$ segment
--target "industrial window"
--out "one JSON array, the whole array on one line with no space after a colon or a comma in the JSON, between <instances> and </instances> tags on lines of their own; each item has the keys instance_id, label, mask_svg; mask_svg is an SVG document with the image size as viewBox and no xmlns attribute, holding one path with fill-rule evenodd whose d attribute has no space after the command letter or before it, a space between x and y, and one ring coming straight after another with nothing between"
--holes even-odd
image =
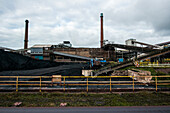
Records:
<instances>
[{"instance_id":1,"label":"industrial window","mask_svg":"<svg viewBox=\"0 0 170 113\"><path fill-rule=\"evenodd\" d=\"M31 53L43 53L43 48L31 48Z\"/></svg>"}]
</instances>

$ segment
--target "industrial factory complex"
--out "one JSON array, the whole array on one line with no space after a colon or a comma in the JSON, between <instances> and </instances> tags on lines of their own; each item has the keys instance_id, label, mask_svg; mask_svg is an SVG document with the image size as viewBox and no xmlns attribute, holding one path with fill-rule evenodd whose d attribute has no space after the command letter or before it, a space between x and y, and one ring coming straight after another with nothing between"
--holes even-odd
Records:
<instances>
[{"instance_id":1,"label":"industrial factory complex","mask_svg":"<svg viewBox=\"0 0 170 113\"><path fill-rule=\"evenodd\" d=\"M0 72L0 76L21 76L25 75L29 76L31 75L44 76L49 75L47 76L52 77L52 83L63 86L65 89L66 80L61 76L74 76L74 75L78 76L93 77L91 78L102 76L108 77L127 76L133 81L132 85L134 90L134 82L146 84L153 86L153 81L151 75L154 74L146 70L142 71L138 69L124 70L126 71L119 70L130 66L139 67L141 68L148 67L156 68L156 70L160 70L158 68L166 70L166 74L170 74L170 41L165 41L164 43L150 44L145 43L132 38L125 40L125 44L118 44L105 40L103 30L103 12L100 16L101 21L100 28L101 28L100 41L100 48L92 48L74 47L72 43L68 40L64 41L56 45L44 44L36 44L31 47L28 47L28 34L29 22L27 19L25 22L25 30L24 49L16 50L11 49L2 47L0 47L0 57L4 61L0 61L1 65L0 66L1 67ZM113 88L111 78L109 80L110 90ZM139 79L141 75L147 76L143 79ZM88 79L81 79L81 81L88 81ZM53 79L55 77L59 77L59 79ZM157 82L156 79L154 79L154 82ZM85 83L85 85L91 84ZM126 83L125 81L121 83ZM102 81L100 85L103 83Z\"/></svg>"},{"instance_id":2,"label":"industrial factory complex","mask_svg":"<svg viewBox=\"0 0 170 113\"><path fill-rule=\"evenodd\" d=\"M100 37L101 35L100 42L100 48L77 48L73 47L70 41L63 41L63 43L59 43L58 45L42 44L37 44L29 48L28 47L28 26L29 22L27 19L25 22L25 35L24 46L24 50L19 50L16 52L22 53L35 59L42 60L48 60L58 62L82 62L87 61L93 59L100 60L113 61L117 61L121 62L129 59L135 56L137 58L138 55L143 55L148 53L152 51L159 51L161 50L169 47L170 41L164 43L154 44L156 45L149 44L142 42L140 42L135 39L129 39L125 41L125 45L120 44L116 44L107 40L104 40L103 27L103 14L102 12L100 17L101 19L101 32ZM1 46L1 49L5 49L7 48L2 48Z\"/></svg>"},{"instance_id":3,"label":"industrial factory complex","mask_svg":"<svg viewBox=\"0 0 170 113\"><path fill-rule=\"evenodd\" d=\"M38 44L34 45L33 46L28 48L28 27L29 22L27 19L25 22L25 32L24 49L16 50L14 50L6 48L1 47L2 50L7 50L15 52L21 53L34 59L42 60L46 60L58 62L84 62L88 61L92 59L95 61L96 60L115 61L122 62L138 56L145 55L150 52L156 51L160 51L163 49L169 48L170 41L153 45L142 42L140 42L135 39L128 39L125 41L125 45L119 44L114 43L107 40L104 40L103 27L103 13L101 13L101 25L100 44L100 48L81 48L73 47L71 42L69 41L63 41L63 43L59 43L58 45L42 44ZM168 56L170 55L165 55Z\"/></svg>"}]
</instances>

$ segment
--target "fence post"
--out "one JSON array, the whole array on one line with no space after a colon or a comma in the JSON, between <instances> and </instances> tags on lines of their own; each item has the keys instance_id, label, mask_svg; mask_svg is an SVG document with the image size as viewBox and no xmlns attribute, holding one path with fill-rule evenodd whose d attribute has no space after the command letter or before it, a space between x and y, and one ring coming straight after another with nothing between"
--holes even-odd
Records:
<instances>
[{"instance_id":1,"label":"fence post","mask_svg":"<svg viewBox=\"0 0 170 113\"><path fill-rule=\"evenodd\" d=\"M111 76L110 79L110 93L112 91L111 80Z\"/></svg>"},{"instance_id":2,"label":"fence post","mask_svg":"<svg viewBox=\"0 0 170 113\"><path fill-rule=\"evenodd\" d=\"M134 90L134 74L133 76L133 92Z\"/></svg>"},{"instance_id":3,"label":"fence post","mask_svg":"<svg viewBox=\"0 0 170 113\"><path fill-rule=\"evenodd\" d=\"M143 66L143 62L140 61L139 66Z\"/></svg>"},{"instance_id":4,"label":"fence post","mask_svg":"<svg viewBox=\"0 0 170 113\"><path fill-rule=\"evenodd\" d=\"M65 76L64 78L64 93L65 91Z\"/></svg>"},{"instance_id":5,"label":"fence post","mask_svg":"<svg viewBox=\"0 0 170 113\"><path fill-rule=\"evenodd\" d=\"M157 61L157 67L159 64L158 59Z\"/></svg>"},{"instance_id":6,"label":"fence post","mask_svg":"<svg viewBox=\"0 0 170 113\"><path fill-rule=\"evenodd\" d=\"M16 80L17 78L16 83L16 92L18 92L18 75L17 77Z\"/></svg>"},{"instance_id":7,"label":"fence post","mask_svg":"<svg viewBox=\"0 0 170 113\"><path fill-rule=\"evenodd\" d=\"M87 93L88 91L88 76L87 78Z\"/></svg>"},{"instance_id":8,"label":"fence post","mask_svg":"<svg viewBox=\"0 0 170 113\"><path fill-rule=\"evenodd\" d=\"M156 93L157 91L157 76L156 75L155 80L156 84L155 82L156 85Z\"/></svg>"},{"instance_id":9,"label":"fence post","mask_svg":"<svg viewBox=\"0 0 170 113\"><path fill-rule=\"evenodd\" d=\"M39 92L41 92L41 75L40 78L40 88Z\"/></svg>"}]
</instances>

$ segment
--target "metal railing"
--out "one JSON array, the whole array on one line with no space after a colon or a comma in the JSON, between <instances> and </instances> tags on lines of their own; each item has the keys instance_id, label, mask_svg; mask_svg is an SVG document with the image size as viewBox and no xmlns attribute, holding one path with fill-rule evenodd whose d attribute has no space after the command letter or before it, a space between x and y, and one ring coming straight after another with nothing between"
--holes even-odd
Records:
<instances>
[{"instance_id":1,"label":"metal railing","mask_svg":"<svg viewBox=\"0 0 170 113\"><path fill-rule=\"evenodd\" d=\"M140 62L139 65L139 67L170 67L170 63L167 63L161 64L158 62Z\"/></svg>"},{"instance_id":2,"label":"metal railing","mask_svg":"<svg viewBox=\"0 0 170 113\"><path fill-rule=\"evenodd\" d=\"M109 86L105 89L108 89L111 93L113 89L116 89L112 87L115 86L129 86L124 89L128 89L130 86L131 91L135 91L136 87L137 86L144 85L148 85L153 87L151 88L156 90L154 91L158 91L158 86L162 86L169 87L170 85L170 78L169 80L170 75L165 75L167 76L152 76L152 81L145 83L147 82L142 82L135 80L135 76L98 76L94 78L91 78L91 76L62 76L57 78L52 76L0 76L0 90L2 90L7 87L9 88L12 87L17 92L19 91L19 87L28 88L33 89L38 88L39 92L41 92L43 87L46 89L51 90L53 90L48 87L53 87L53 89L59 89L65 91L68 89L70 89L75 88L72 86L77 86L75 87L79 89L83 89L83 88L88 92L90 88L90 86ZM144 77L151 77L151 76L140 76L141 78ZM121 80L122 78L125 79L129 79L127 80ZM56 80L58 81L53 81ZM96 89L98 88L93 88Z\"/></svg>"}]
</instances>

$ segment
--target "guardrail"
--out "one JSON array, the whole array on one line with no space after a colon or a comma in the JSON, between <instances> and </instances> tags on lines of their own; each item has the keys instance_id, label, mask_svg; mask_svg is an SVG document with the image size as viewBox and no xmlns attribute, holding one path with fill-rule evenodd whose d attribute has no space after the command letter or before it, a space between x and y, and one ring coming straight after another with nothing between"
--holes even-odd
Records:
<instances>
[{"instance_id":1,"label":"guardrail","mask_svg":"<svg viewBox=\"0 0 170 113\"><path fill-rule=\"evenodd\" d=\"M90 88L90 86L108 86L108 87L104 89L108 89L111 93L113 89L116 89L112 87L115 86L129 86L125 88L125 89L130 87L131 91L135 91L135 86L146 85L152 86L155 91L158 91L158 86L170 86L170 78L169 80L170 75L162 76L152 76L152 80L149 82L148 83L144 82L143 83L135 80L134 78L136 77L132 76L98 76L94 78L93 78L90 76L62 76L60 75L56 76L0 76L0 90L3 90L3 88L12 87L17 92L19 91L19 87L28 88L32 89L38 88L39 92L41 92L43 87L46 89L51 90L53 90L48 87L52 87L54 89L59 89L65 91L68 89L72 89L73 87L71 86L75 86L80 88L81 89L83 88L88 92ZM140 76L141 78L144 77L151 77L149 76ZM129 79L127 80L120 80L122 79Z\"/></svg>"},{"instance_id":2,"label":"guardrail","mask_svg":"<svg viewBox=\"0 0 170 113\"><path fill-rule=\"evenodd\" d=\"M138 67L170 67L170 63L167 63L161 64L157 62L140 62Z\"/></svg>"}]
</instances>

